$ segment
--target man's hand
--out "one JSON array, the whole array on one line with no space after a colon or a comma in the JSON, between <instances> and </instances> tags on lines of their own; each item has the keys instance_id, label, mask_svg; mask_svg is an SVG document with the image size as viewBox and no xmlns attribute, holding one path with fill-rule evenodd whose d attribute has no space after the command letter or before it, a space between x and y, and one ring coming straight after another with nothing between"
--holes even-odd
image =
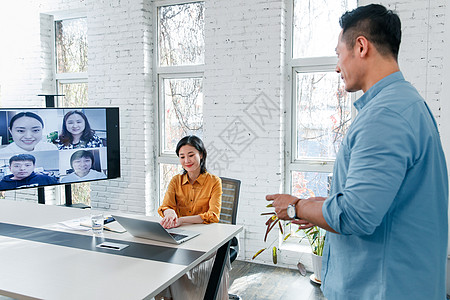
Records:
<instances>
[{"instance_id":1,"label":"man's hand","mask_svg":"<svg viewBox=\"0 0 450 300\"><path fill-rule=\"evenodd\" d=\"M298 203L299 199L291 195L287 194L275 194L273 195L267 195L266 198L267 201L273 201L273 203L272 204L274 208L278 218L284 220L292 220L287 214L286 210L289 204L293 204Z\"/></svg>"},{"instance_id":2,"label":"man's hand","mask_svg":"<svg viewBox=\"0 0 450 300\"><path fill-rule=\"evenodd\" d=\"M279 219L286 220L291 220L287 215L286 209L289 204L294 203L296 204L296 213L299 219L300 220L292 220L292 223L297 224L301 226L301 228L309 228L316 225L330 232L337 233L334 229L329 226L323 216L322 212L322 208L323 204L326 199L325 197L313 197L306 199L299 199L291 195L285 194L276 194L274 195L267 195L266 198L267 201L273 201L272 205Z\"/></svg>"},{"instance_id":3,"label":"man's hand","mask_svg":"<svg viewBox=\"0 0 450 300\"><path fill-rule=\"evenodd\" d=\"M274 208L278 218L284 220L291 220L292 223L300 226L301 228L306 229L317 225L303 219L292 220L287 214L287 208L289 204L296 204L300 201L311 202L319 201L317 202L322 202L327 198L321 197L314 197L300 200L300 199L288 194L276 194L272 195L267 195L266 198L267 201L273 201L272 205ZM299 205L296 205L296 214L300 219L302 216L301 211L299 211Z\"/></svg>"},{"instance_id":4,"label":"man's hand","mask_svg":"<svg viewBox=\"0 0 450 300\"><path fill-rule=\"evenodd\" d=\"M295 224L296 224L300 226L301 229L305 229L310 228L314 226L315 226L315 225L307 221L300 219L298 220L294 220L290 223Z\"/></svg>"}]
</instances>

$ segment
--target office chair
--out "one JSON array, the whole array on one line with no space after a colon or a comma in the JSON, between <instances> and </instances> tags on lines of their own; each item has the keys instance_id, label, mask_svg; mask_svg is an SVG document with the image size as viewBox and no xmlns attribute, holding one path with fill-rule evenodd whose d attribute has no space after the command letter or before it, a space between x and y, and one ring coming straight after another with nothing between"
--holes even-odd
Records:
<instances>
[{"instance_id":1,"label":"office chair","mask_svg":"<svg viewBox=\"0 0 450 300\"><path fill-rule=\"evenodd\" d=\"M221 177L222 183L222 203L219 223L231 224L235 225L237 220L237 212L239 197L241 180ZM231 241L230 248L230 261L231 263L236 259L239 252L239 245L238 240L235 236ZM233 294L229 294L229 299L242 299L238 296Z\"/></svg>"}]
</instances>

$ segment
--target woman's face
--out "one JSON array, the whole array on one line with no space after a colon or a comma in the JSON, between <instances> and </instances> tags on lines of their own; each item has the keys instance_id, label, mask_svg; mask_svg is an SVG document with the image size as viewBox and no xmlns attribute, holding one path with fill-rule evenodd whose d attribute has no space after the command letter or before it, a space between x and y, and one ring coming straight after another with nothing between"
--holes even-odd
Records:
<instances>
[{"instance_id":1,"label":"woman's face","mask_svg":"<svg viewBox=\"0 0 450 300\"><path fill-rule=\"evenodd\" d=\"M87 175L89 172L92 166L92 160L88 157L82 157L72 161L72 166L74 170L74 171L79 177L83 177Z\"/></svg>"},{"instance_id":2,"label":"woman's face","mask_svg":"<svg viewBox=\"0 0 450 300\"><path fill-rule=\"evenodd\" d=\"M30 117L24 116L15 120L11 128L9 129L13 139L17 146L27 151L32 151L38 142L40 142L42 138L42 125L37 119Z\"/></svg>"},{"instance_id":3,"label":"woman's face","mask_svg":"<svg viewBox=\"0 0 450 300\"><path fill-rule=\"evenodd\" d=\"M200 163L202 156L198 150L194 147L190 145L185 145L180 148L178 155L179 155L179 160L183 168L188 172L194 172L198 170L200 170Z\"/></svg>"},{"instance_id":4,"label":"woman's face","mask_svg":"<svg viewBox=\"0 0 450 300\"><path fill-rule=\"evenodd\" d=\"M71 115L66 119L66 127L68 131L69 132L73 135L81 135L83 132L85 128L85 122L82 116L76 113L75 113Z\"/></svg>"}]
</instances>

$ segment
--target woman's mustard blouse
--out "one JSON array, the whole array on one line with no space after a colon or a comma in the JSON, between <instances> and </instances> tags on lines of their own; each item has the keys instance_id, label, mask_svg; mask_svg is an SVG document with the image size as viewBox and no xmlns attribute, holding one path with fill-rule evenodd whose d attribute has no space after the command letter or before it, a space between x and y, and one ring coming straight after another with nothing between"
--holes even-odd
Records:
<instances>
[{"instance_id":1,"label":"woman's mustard blouse","mask_svg":"<svg viewBox=\"0 0 450 300\"><path fill-rule=\"evenodd\" d=\"M221 178L206 172L199 176L193 184L189 184L188 174L177 175L173 177L169 185L162 204L158 209L158 213L164 218L163 212L167 209L172 209L176 212L178 217L200 215L204 223L215 223L219 222L219 218L221 207L222 187Z\"/></svg>"}]
</instances>

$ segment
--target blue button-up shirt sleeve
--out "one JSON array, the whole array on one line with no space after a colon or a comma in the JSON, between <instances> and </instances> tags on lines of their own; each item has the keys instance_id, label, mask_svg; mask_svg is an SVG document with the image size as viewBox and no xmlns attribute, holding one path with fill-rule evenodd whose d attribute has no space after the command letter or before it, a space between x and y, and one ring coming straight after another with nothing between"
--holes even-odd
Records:
<instances>
[{"instance_id":1,"label":"blue button-up shirt sleeve","mask_svg":"<svg viewBox=\"0 0 450 300\"><path fill-rule=\"evenodd\" d=\"M328 224L340 234L370 235L381 222L392 204L405 177L406 170L412 165L416 146L414 140L411 129L403 116L386 108L382 109L377 108L366 112L362 119L356 120L354 126L357 130L349 133L342 146L341 155L351 157L345 157L338 162L347 164L348 171L344 186L338 188L339 192L328 198L323 207L323 214ZM358 123L364 123L363 127L358 128Z\"/></svg>"}]
</instances>

